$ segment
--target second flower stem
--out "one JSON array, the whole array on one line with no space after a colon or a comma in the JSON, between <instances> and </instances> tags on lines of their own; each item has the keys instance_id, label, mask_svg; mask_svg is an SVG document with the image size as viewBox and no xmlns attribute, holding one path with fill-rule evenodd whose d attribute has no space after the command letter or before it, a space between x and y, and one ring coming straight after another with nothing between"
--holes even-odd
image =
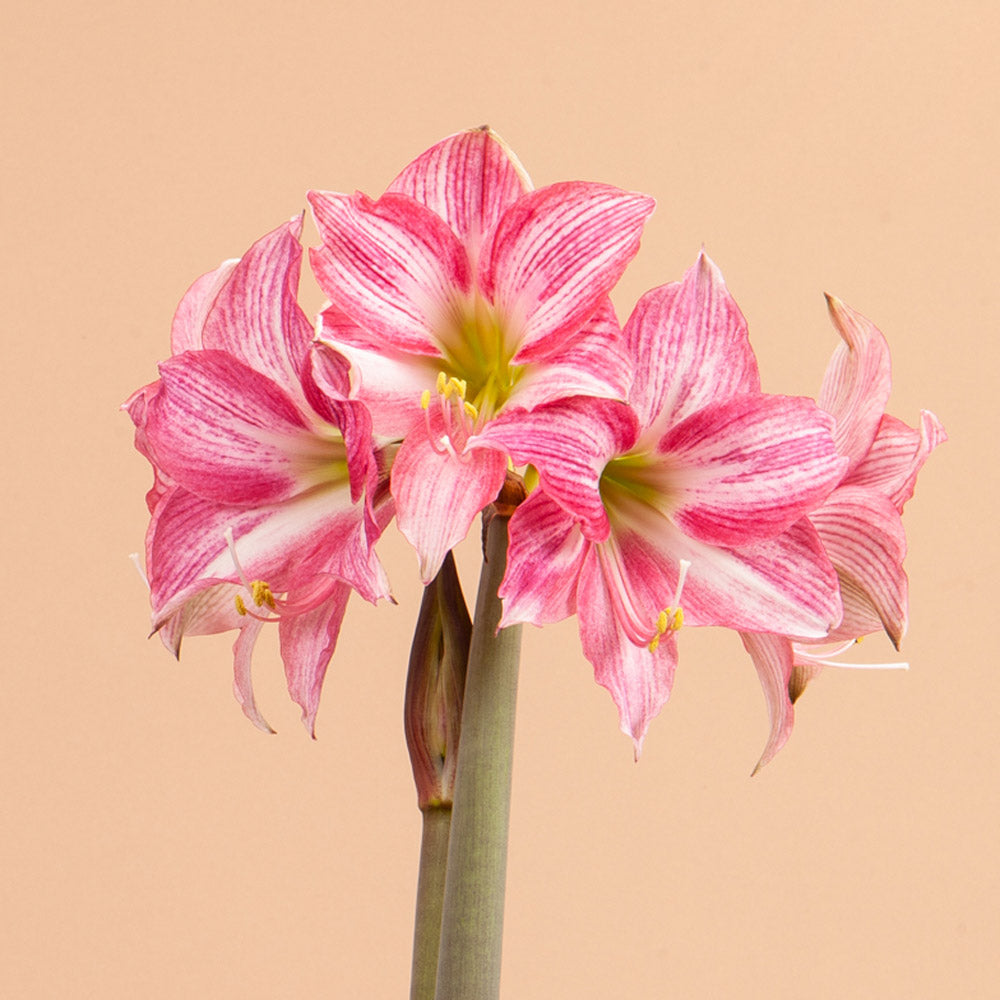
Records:
<instances>
[{"instance_id":1,"label":"second flower stem","mask_svg":"<svg viewBox=\"0 0 1000 1000\"><path fill-rule=\"evenodd\" d=\"M436 1000L497 1000L499 992L515 710L520 650L521 626L514 626L497 631L502 609L497 591L505 573L509 518L494 514L486 530L484 563L480 580L466 680L441 934Z\"/></svg>"}]
</instances>

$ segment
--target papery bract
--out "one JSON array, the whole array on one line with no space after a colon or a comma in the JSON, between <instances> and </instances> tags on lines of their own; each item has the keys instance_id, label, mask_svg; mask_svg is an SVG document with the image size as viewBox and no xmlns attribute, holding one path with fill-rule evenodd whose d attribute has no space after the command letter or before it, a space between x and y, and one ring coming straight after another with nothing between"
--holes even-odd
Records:
<instances>
[{"instance_id":1,"label":"papery bract","mask_svg":"<svg viewBox=\"0 0 1000 1000\"><path fill-rule=\"evenodd\" d=\"M412 162L376 202L363 195L311 192L310 200L324 244L310 255L314 270L332 305L323 312L319 334L337 345L357 366L357 397L372 404L376 433L403 439L391 476L399 526L417 550L424 582L433 578L445 553L465 535L475 515L495 498L507 471L511 431L493 434L498 418L577 394L624 398L631 373L608 294L637 250L642 227L653 209L652 199L602 184L567 182L531 191L522 169L501 141L488 129L477 129L445 139Z\"/></svg>"},{"instance_id":2,"label":"papery bract","mask_svg":"<svg viewBox=\"0 0 1000 1000\"><path fill-rule=\"evenodd\" d=\"M818 402L836 419L835 438L839 451L850 461L843 481L809 517L837 572L844 610L843 621L820 641L841 646L832 652L777 634L742 634L743 641L755 664L766 696L771 723L769 738L755 771L770 761L790 737L794 720L793 704L806 685L824 666L837 663L834 657L865 635L884 629L897 650L907 628L908 582L903 566L907 543L901 517L905 502L912 496L917 474L932 450L947 438L939 421L930 411L922 411L919 430L885 413L891 386L891 356L884 336L870 321L835 298L827 297L831 318L842 340L834 352L824 378Z\"/></svg>"},{"instance_id":3,"label":"papery bract","mask_svg":"<svg viewBox=\"0 0 1000 1000\"><path fill-rule=\"evenodd\" d=\"M682 622L745 629L780 629L802 637L824 636L842 617L834 572L814 529L804 517L826 497L844 474L847 462L835 453L832 419L811 400L763 394L744 321L715 266L702 254L682 282L656 288L641 299L623 330L636 373L628 404L577 398L543 405L514 426L533 432L511 444L518 458L540 465L540 487L512 517L508 571L502 587L505 625L525 621L541 624L577 612L584 652L618 705L622 728L640 749L648 724L668 697L676 658L675 632Z\"/></svg>"},{"instance_id":4,"label":"papery bract","mask_svg":"<svg viewBox=\"0 0 1000 1000\"><path fill-rule=\"evenodd\" d=\"M313 732L321 687L352 588L371 602L388 595L388 582L371 548L390 512L384 500L376 507L380 475L367 408L350 397L349 363L328 346L314 343L311 326L296 301L301 252L298 217L257 241L238 262L233 260L195 282L177 309L172 330L173 357L160 365L160 380L140 389L124 404L136 426L136 446L154 466L155 482L148 498L152 517L146 540L146 562L153 608L153 628L176 655L183 636L240 629L235 645L235 693L248 717L261 729L270 729L255 705L250 678L250 656L263 622L276 619L290 695L301 707L306 728Z\"/></svg>"}]
</instances>

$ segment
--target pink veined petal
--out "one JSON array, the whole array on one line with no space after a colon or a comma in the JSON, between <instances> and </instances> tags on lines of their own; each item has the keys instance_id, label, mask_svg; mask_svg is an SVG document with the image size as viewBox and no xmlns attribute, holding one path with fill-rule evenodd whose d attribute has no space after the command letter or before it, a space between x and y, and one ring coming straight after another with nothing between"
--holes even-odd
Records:
<instances>
[{"instance_id":1,"label":"pink veined petal","mask_svg":"<svg viewBox=\"0 0 1000 1000\"><path fill-rule=\"evenodd\" d=\"M272 735L274 731L258 710L254 696L251 675L251 662L253 649L263 623L252 618L241 625L233 647L234 657L234 694L244 713L256 727Z\"/></svg>"},{"instance_id":2,"label":"pink veined petal","mask_svg":"<svg viewBox=\"0 0 1000 1000\"><path fill-rule=\"evenodd\" d=\"M171 326L171 354L176 355L188 350L201 350L204 346L202 336L206 317L219 291L231 275L239 260L231 259L226 261L218 268L201 276L190 286L176 309Z\"/></svg>"},{"instance_id":3,"label":"pink veined petal","mask_svg":"<svg viewBox=\"0 0 1000 1000\"><path fill-rule=\"evenodd\" d=\"M350 482L352 502L356 503L367 492L370 501L375 484L375 462L372 439L372 420L368 408L360 401L346 398L342 390L350 388L348 379L349 361L327 344L316 342L303 366L302 384L305 397L316 412L325 422L339 429L344 442Z\"/></svg>"},{"instance_id":4,"label":"pink veined petal","mask_svg":"<svg viewBox=\"0 0 1000 1000\"><path fill-rule=\"evenodd\" d=\"M302 720L311 737L315 737L315 722L324 678L335 648L351 589L343 583L334 583L329 588L329 596L312 610L282 618L278 624L281 650L289 692L292 698L302 709ZM309 596L310 586L289 590L288 601L294 603Z\"/></svg>"},{"instance_id":5,"label":"pink veined petal","mask_svg":"<svg viewBox=\"0 0 1000 1000\"><path fill-rule=\"evenodd\" d=\"M357 337L346 341L340 336L344 329L343 315L331 308L321 314L317 336L325 342L330 342L351 364L351 396L364 403L371 413L374 433L387 437L404 438L416 422L424 421L420 403L422 392L433 384L441 364L430 357L391 350L365 339L360 344Z\"/></svg>"},{"instance_id":6,"label":"pink veined petal","mask_svg":"<svg viewBox=\"0 0 1000 1000\"><path fill-rule=\"evenodd\" d=\"M902 421L887 414L881 420L877 434L867 455L852 471L847 480L851 485L867 486L889 497L900 512L913 493L917 476L928 456L937 446L947 440L947 434L935 415L929 411L922 411L919 431L909 427Z\"/></svg>"},{"instance_id":7,"label":"pink veined petal","mask_svg":"<svg viewBox=\"0 0 1000 1000\"><path fill-rule=\"evenodd\" d=\"M613 400L578 396L537 407L531 411L504 409L483 431L480 438L494 443L512 455L515 465L533 464L538 469L541 488L581 522L585 537L598 542L608 537L610 526L600 491L601 473L610 458L627 451L635 441L637 430L634 414L626 404Z\"/></svg>"},{"instance_id":8,"label":"pink veined petal","mask_svg":"<svg viewBox=\"0 0 1000 1000\"><path fill-rule=\"evenodd\" d=\"M194 592L165 617L154 618L154 630L165 646L175 657L179 657L181 642L185 635L215 634L244 626L248 622L238 614L235 604L235 597L242 589L240 585L227 583L213 583L205 580L201 589Z\"/></svg>"},{"instance_id":9,"label":"pink veined petal","mask_svg":"<svg viewBox=\"0 0 1000 1000\"><path fill-rule=\"evenodd\" d=\"M295 399L299 394L299 372L313 335L311 325L296 301L302 253L299 237L302 226L302 216L297 216L255 242L238 262L229 277L221 286L204 320L202 347L227 352L258 372L270 378Z\"/></svg>"},{"instance_id":10,"label":"pink veined petal","mask_svg":"<svg viewBox=\"0 0 1000 1000\"><path fill-rule=\"evenodd\" d=\"M401 172L389 187L389 191L406 195L423 204L445 220L475 260L485 234L493 229L503 212L531 187L525 172L510 149L492 130L485 126L450 136L424 152Z\"/></svg>"},{"instance_id":11,"label":"pink veined petal","mask_svg":"<svg viewBox=\"0 0 1000 1000\"><path fill-rule=\"evenodd\" d=\"M836 573L814 527L804 518L776 537L733 550L705 544L688 537L663 517L656 516L647 524L615 528L615 537L633 592L642 595L648 613L655 614L669 603L676 587L679 560L691 562L681 599L686 622L692 625L719 625L739 630L780 633L803 638L822 638L840 621L842 611Z\"/></svg>"},{"instance_id":12,"label":"pink veined petal","mask_svg":"<svg viewBox=\"0 0 1000 1000\"><path fill-rule=\"evenodd\" d=\"M421 579L427 583L434 578L446 553L465 537L476 515L495 498L505 478L507 461L506 454L489 447L471 448L460 455L452 454L427 436L427 431L419 426L402 442L392 468L391 485L399 528L418 553Z\"/></svg>"},{"instance_id":13,"label":"pink veined petal","mask_svg":"<svg viewBox=\"0 0 1000 1000\"><path fill-rule=\"evenodd\" d=\"M624 342L621 330L609 299L605 299L581 330L562 343L555 351L525 368L508 401L507 406L530 409L558 398L578 395L627 400L632 381L633 364Z\"/></svg>"},{"instance_id":14,"label":"pink veined petal","mask_svg":"<svg viewBox=\"0 0 1000 1000\"><path fill-rule=\"evenodd\" d=\"M672 687L677 659L676 638L673 632L665 633L654 650L632 642L624 632L615 612L614 590L617 582L605 576L603 564L597 557L597 546L591 546L581 569L578 593L578 612L581 640L584 654L594 667L595 680L609 691L618 709L621 730L633 740L635 759L639 757L649 724L668 700Z\"/></svg>"},{"instance_id":15,"label":"pink veined petal","mask_svg":"<svg viewBox=\"0 0 1000 1000\"><path fill-rule=\"evenodd\" d=\"M859 591L870 603L897 649L905 633L907 621L907 578L902 565L906 550L906 539L900 515L890 498L863 487L844 486L837 489L823 505L810 517L841 579L842 590Z\"/></svg>"},{"instance_id":16,"label":"pink veined petal","mask_svg":"<svg viewBox=\"0 0 1000 1000\"><path fill-rule=\"evenodd\" d=\"M629 398L643 427L660 432L703 408L741 395L756 394L761 388L756 360L749 342L746 321L729 292L717 266L702 252L682 281L650 290L640 299L625 326L624 336L635 365L635 378Z\"/></svg>"},{"instance_id":17,"label":"pink veined petal","mask_svg":"<svg viewBox=\"0 0 1000 1000\"><path fill-rule=\"evenodd\" d=\"M836 349L826 371L818 401L820 406L832 414L836 421L834 436L839 452L849 457L852 469L866 456L873 441L888 400L891 387L891 364L888 345L880 331L868 320L832 296L826 296L831 317L843 341Z\"/></svg>"},{"instance_id":18,"label":"pink veined petal","mask_svg":"<svg viewBox=\"0 0 1000 1000\"><path fill-rule=\"evenodd\" d=\"M407 352L436 355L441 352L434 338L436 329L452 315L457 303L470 293L472 279L468 255L446 222L425 206L404 195L388 193L376 202L359 193L354 196L312 191L309 198L324 245L311 251L310 258L316 277L332 304L388 347Z\"/></svg>"},{"instance_id":19,"label":"pink veined petal","mask_svg":"<svg viewBox=\"0 0 1000 1000\"><path fill-rule=\"evenodd\" d=\"M273 381L222 351L188 352L160 364L161 388L147 406L146 435L157 462L172 478L197 494L222 502L240 504L263 504L285 499L302 489L294 456L301 450L305 461L316 440L296 406Z\"/></svg>"},{"instance_id":20,"label":"pink veined petal","mask_svg":"<svg viewBox=\"0 0 1000 1000\"><path fill-rule=\"evenodd\" d=\"M225 537L227 529L232 530L238 557L248 579L265 579L275 593L286 592L292 582L311 572L322 572L345 580L370 602L389 595L388 582L372 548L375 538L361 508L350 505L347 489L313 491L291 501L269 507L244 509L228 507L208 501L175 487L154 511L147 539L147 562L156 627L194 595L211 584L241 582Z\"/></svg>"},{"instance_id":21,"label":"pink veined petal","mask_svg":"<svg viewBox=\"0 0 1000 1000\"><path fill-rule=\"evenodd\" d=\"M539 626L563 620L577 612L576 588L579 574L588 546L573 518L540 490L536 490L517 508L509 523L509 542L506 573L498 592L504 603L501 627L526 622Z\"/></svg>"},{"instance_id":22,"label":"pink veined petal","mask_svg":"<svg viewBox=\"0 0 1000 1000\"><path fill-rule=\"evenodd\" d=\"M787 741L791 734L794 722L794 710L789 690L793 669L792 641L780 635L741 632L740 636L756 668L767 705L770 722L770 733L764 749L751 774L755 774L770 762Z\"/></svg>"},{"instance_id":23,"label":"pink veined petal","mask_svg":"<svg viewBox=\"0 0 1000 1000\"><path fill-rule=\"evenodd\" d=\"M531 192L514 203L500 219L479 261L480 286L493 302L518 349L512 361L523 364L546 357L586 322L621 276L638 249L642 228L655 207L652 198L600 184L567 181Z\"/></svg>"},{"instance_id":24,"label":"pink veined petal","mask_svg":"<svg viewBox=\"0 0 1000 1000\"><path fill-rule=\"evenodd\" d=\"M840 481L848 461L837 454L831 434L832 418L808 398L765 395L736 397L701 409L668 431L656 446L662 458L672 519L690 536L715 545L738 546L778 534L818 505Z\"/></svg>"}]
</instances>

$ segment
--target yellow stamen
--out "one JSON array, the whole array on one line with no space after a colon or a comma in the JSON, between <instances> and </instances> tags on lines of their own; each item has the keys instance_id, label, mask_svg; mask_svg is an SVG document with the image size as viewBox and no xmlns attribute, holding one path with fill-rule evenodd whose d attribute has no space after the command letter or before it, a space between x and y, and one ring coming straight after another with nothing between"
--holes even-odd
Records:
<instances>
[{"instance_id":1,"label":"yellow stamen","mask_svg":"<svg viewBox=\"0 0 1000 1000\"><path fill-rule=\"evenodd\" d=\"M656 635L650 642L648 646L650 652L655 652L660 642L660 636Z\"/></svg>"},{"instance_id":2,"label":"yellow stamen","mask_svg":"<svg viewBox=\"0 0 1000 1000\"><path fill-rule=\"evenodd\" d=\"M248 612L244 602L241 596L238 593L235 597L235 604L237 612L240 616L246 616Z\"/></svg>"},{"instance_id":3,"label":"yellow stamen","mask_svg":"<svg viewBox=\"0 0 1000 1000\"><path fill-rule=\"evenodd\" d=\"M476 420L478 417L478 410L474 405L466 401L463 404L464 411L472 420Z\"/></svg>"},{"instance_id":4,"label":"yellow stamen","mask_svg":"<svg viewBox=\"0 0 1000 1000\"><path fill-rule=\"evenodd\" d=\"M255 604L260 607L266 604L270 609L274 610L276 606L272 592L268 584L262 580L256 580L251 583L251 592Z\"/></svg>"},{"instance_id":5,"label":"yellow stamen","mask_svg":"<svg viewBox=\"0 0 1000 1000\"><path fill-rule=\"evenodd\" d=\"M430 390L424 390L421 395L420 405L423 410L427 410L429 408L430 400L431 395Z\"/></svg>"}]
</instances>

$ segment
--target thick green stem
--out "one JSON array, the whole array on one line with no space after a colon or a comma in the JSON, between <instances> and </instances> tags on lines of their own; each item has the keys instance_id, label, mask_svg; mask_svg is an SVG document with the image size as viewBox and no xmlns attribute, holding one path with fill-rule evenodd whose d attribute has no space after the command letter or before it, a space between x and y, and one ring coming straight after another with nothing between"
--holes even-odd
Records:
<instances>
[{"instance_id":1,"label":"thick green stem","mask_svg":"<svg viewBox=\"0 0 1000 1000\"><path fill-rule=\"evenodd\" d=\"M440 805L426 807L422 813L423 821L412 960L410 1000L434 1000L435 993L450 825L452 813L451 806Z\"/></svg>"},{"instance_id":2,"label":"thick green stem","mask_svg":"<svg viewBox=\"0 0 1000 1000\"><path fill-rule=\"evenodd\" d=\"M515 710L521 634L520 625L497 631L502 605L496 593L505 573L508 517L494 515L486 529L485 558L480 580L466 680L442 924L436 1000L497 1000L499 992Z\"/></svg>"}]
</instances>

